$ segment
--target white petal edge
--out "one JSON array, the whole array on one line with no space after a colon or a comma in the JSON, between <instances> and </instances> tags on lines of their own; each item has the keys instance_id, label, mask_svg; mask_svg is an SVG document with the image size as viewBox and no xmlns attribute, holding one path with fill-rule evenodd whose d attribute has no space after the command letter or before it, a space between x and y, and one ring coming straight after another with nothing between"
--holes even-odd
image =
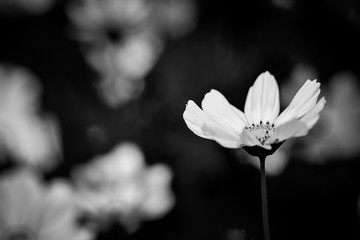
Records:
<instances>
[{"instance_id":1,"label":"white petal edge","mask_svg":"<svg viewBox=\"0 0 360 240\"><path fill-rule=\"evenodd\" d=\"M231 131L232 130L225 127L227 126L223 126L202 110L191 100L189 100L184 111L183 116L185 122L189 129L199 136L206 139L214 140L224 147L229 148L240 148L241 144L240 136Z\"/></svg>"},{"instance_id":2,"label":"white petal edge","mask_svg":"<svg viewBox=\"0 0 360 240\"><path fill-rule=\"evenodd\" d=\"M243 123L244 121L245 125L249 125L249 124L245 115L244 112L240 110L234 106L232 106L233 110L235 113L242 121Z\"/></svg>"},{"instance_id":3,"label":"white petal edge","mask_svg":"<svg viewBox=\"0 0 360 240\"><path fill-rule=\"evenodd\" d=\"M250 87L246 98L244 109L244 114L249 124L255 123L255 120L260 118L260 116L256 116L254 115L258 112L253 109L254 106L253 101L253 87Z\"/></svg>"},{"instance_id":4,"label":"white petal edge","mask_svg":"<svg viewBox=\"0 0 360 240\"><path fill-rule=\"evenodd\" d=\"M295 95L288 107L279 115L275 122L275 125L281 125L288 121L292 120L292 119L296 118L298 119L302 117L314 107L320 93L320 84L315 80L311 81L307 80Z\"/></svg>"},{"instance_id":5,"label":"white petal edge","mask_svg":"<svg viewBox=\"0 0 360 240\"><path fill-rule=\"evenodd\" d=\"M311 129L317 122L319 118L319 114L323 109L324 107L326 102L325 97L322 97L311 110L300 119L301 121L305 122L308 128Z\"/></svg>"},{"instance_id":6,"label":"white petal edge","mask_svg":"<svg viewBox=\"0 0 360 240\"><path fill-rule=\"evenodd\" d=\"M212 117L218 121L221 125L226 126L234 132L240 135L245 126L246 122L239 113L234 111L235 107L231 105L228 101L219 91L213 89L205 95L202 103L202 107L203 111L207 113Z\"/></svg>"},{"instance_id":7,"label":"white petal edge","mask_svg":"<svg viewBox=\"0 0 360 240\"><path fill-rule=\"evenodd\" d=\"M303 136L307 134L309 130L306 123L302 121L297 119L293 119L283 124L278 126L275 131L271 136L269 140L269 141L272 145L272 143L280 142L293 137L299 137Z\"/></svg>"},{"instance_id":8,"label":"white petal edge","mask_svg":"<svg viewBox=\"0 0 360 240\"><path fill-rule=\"evenodd\" d=\"M249 90L245 104L245 115L250 123L259 123L260 121L273 123L279 114L280 107L279 98L279 88L274 76L267 71L258 76L253 85Z\"/></svg>"}]
</instances>

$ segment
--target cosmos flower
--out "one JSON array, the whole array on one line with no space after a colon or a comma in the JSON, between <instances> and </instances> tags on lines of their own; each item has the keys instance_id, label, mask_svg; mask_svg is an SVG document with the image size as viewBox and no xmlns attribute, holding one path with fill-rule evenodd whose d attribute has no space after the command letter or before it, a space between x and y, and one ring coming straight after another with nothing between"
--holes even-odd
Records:
<instances>
[{"instance_id":1,"label":"cosmos flower","mask_svg":"<svg viewBox=\"0 0 360 240\"><path fill-rule=\"evenodd\" d=\"M69 186L63 182L57 181L48 186L42 183L38 177L34 172L24 170L20 170L15 172L8 172L0 177L0 240L22 239L31 240L61 240L65 239L74 240L88 240L93 239L92 232L80 227L76 223L78 215L77 207L73 192Z\"/></svg>"},{"instance_id":2,"label":"cosmos flower","mask_svg":"<svg viewBox=\"0 0 360 240\"><path fill-rule=\"evenodd\" d=\"M245 104L245 112L241 111L229 103L225 97L220 92L213 90L206 94L202 102L202 110L191 100L188 101L186 108L183 114L184 119L188 127L197 135L204 138L214 140L224 147L229 148L238 148L248 146L256 146L269 151L287 139L293 137L305 136L318 120L320 111L324 108L325 102L324 96L317 102L320 91L320 84L316 80L310 81L308 79L296 94L287 108L279 115L280 110L279 93L278 85L273 75L268 72L264 72L258 76L253 86L249 89Z\"/></svg>"}]
</instances>

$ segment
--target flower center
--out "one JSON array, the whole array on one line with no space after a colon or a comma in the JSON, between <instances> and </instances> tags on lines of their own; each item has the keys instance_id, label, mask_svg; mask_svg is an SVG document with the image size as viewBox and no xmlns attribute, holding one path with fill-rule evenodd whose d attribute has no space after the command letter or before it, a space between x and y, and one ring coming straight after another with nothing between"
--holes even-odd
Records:
<instances>
[{"instance_id":1,"label":"flower center","mask_svg":"<svg viewBox=\"0 0 360 240\"><path fill-rule=\"evenodd\" d=\"M261 120L259 124L253 124L249 126L246 126L245 128L248 132L252 134L260 141L263 146L275 131L275 125L268 122L264 123Z\"/></svg>"},{"instance_id":2,"label":"flower center","mask_svg":"<svg viewBox=\"0 0 360 240\"><path fill-rule=\"evenodd\" d=\"M5 230L2 235L1 234L0 240L36 240L36 236L34 232L29 229L25 227L15 227L17 228L13 228L5 229Z\"/></svg>"}]
</instances>

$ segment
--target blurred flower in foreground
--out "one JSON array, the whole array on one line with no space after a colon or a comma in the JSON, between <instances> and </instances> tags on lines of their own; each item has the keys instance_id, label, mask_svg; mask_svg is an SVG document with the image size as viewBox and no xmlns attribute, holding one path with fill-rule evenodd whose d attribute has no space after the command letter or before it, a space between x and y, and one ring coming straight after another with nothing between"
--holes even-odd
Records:
<instances>
[{"instance_id":1,"label":"blurred flower in foreground","mask_svg":"<svg viewBox=\"0 0 360 240\"><path fill-rule=\"evenodd\" d=\"M73 194L69 187L63 182L55 182L48 186L44 185L33 172L22 170L15 172L9 172L0 177L0 240L7 240L21 239L32 240L62 240L66 239L73 240L88 240L93 239L92 233L77 226L77 222L78 213L76 207L76 202Z\"/></svg>"},{"instance_id":2,"label":"blurred flower in foreground","mask_svg":"<svg viewBox=\"0 0 360 240\"><path fill-rule=\"evenodd\" d=\"M80 205L93 216L101 220L112 218L118 219L130 231L135 231L141 220L150 220L160 218L170 210L174 203L174 197L170 189L170 183L172 175L168 167L162 164L157 164L151 167L144 166L144 158L143 154L137 145L130 143L124 143L119 145L107 155L95 158L91 164L79 169L74 175L77 185Z\"/></svg>"},{"instance_id":3,"label":"blurred flower in foreground","mask_svg":"<svg viewBox=\"0 0 360 240\"><path fill-rule=\"evenodd\" d=\"M162 52L167 37L178 37L184 35L194 27L195 12L194 1L190 0L157 0L153 1L141 0L83 0L72 3L68 9L68 14L73 24L72 32L74 37L81 42L90 65L100 74L98 88L100 95L109 106L116 107L138 97L145 87L144 78L155 64Z\"/></svg>"},{"instance_id":4,"label":"blurred flower in foreground","mask_svg":"<svg viewBox=\"0 0 360 240\"><path fill-rule=\"evenodd\" d=\"M325 90L329 100L327 107L323 112L324 116L309 137L302 141L303 148L295 152L307 160L313 162L323 162L327 160L342 160L356 157L360 152L360 111L359 107L360 103L360 89L358 83L358 79L352 74L348 72L342 72L333 76L329 82Z\"/></svg>"},{"instance_id":5,"label":"blurred flower in foreground","mask_svg":"<svg viewBox=\"0 0 360 240\"><path fill-rule=\"evenodd\" d=\"M5 154L9 154L16 160L33 166L48 167L53 166L56 160L58 160L60 152L60 144L58 131L58 127L55 120L52 116L46 115L39 111L39 96L41 91L40 86L34 77L30 73L23 69L19 68L9 68L0 66L0 152L5 151Z\"/></svg>"},{"instance_id":6,"label":"blurred flower in foreground","mask_svg":"<svg viewBox=\"0 0 360 240\"><path fill-rule=\"evenodd\" d=\"M0 0L0 12L9 15L14 15L18 13L39 14L41 14L47 11L54 5L55 1L56 0Z\"/></svg>"},{"instance_id":7,"label":"blurred flower in foreground","mask_svg":"<svg viewBox=\"0 0 360 240\"><path fill-rule=\"evenodd\" d=\"M317 102L318 97L320 93L320 83L313 81L307 80L296 94L287 108L279 115L280 108L279 97L279 91L277 83L275 79L269 72L261 73L254 84L249 90L245 104L245 113L239 110L229 103L226 99L220 92L213 90L206 94L202 102L202 109L199 108L192 100L188 101L183 117L188 127L197 135L204 138L214 140L224 147L231 148L237 148L247 146L257 146L264 151L276 150L276 146L270 146L275 144L280 143L291 137L298 137L306 135L309 131L319 119L319 112L324 108L325 102L324 96Z\"/></svg>"}]
</instances>

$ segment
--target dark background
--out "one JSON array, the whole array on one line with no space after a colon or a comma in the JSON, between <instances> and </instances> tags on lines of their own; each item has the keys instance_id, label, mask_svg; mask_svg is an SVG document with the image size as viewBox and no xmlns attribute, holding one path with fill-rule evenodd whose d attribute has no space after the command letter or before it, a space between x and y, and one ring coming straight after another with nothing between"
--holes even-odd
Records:
<instances>
[{"instance_id":1,"label":"dark background","mask_svg":"<svg viewBox=\"0 0 360 240\"><path fill-rule=\"evenodd\" d=\"M115 225L99 234L98 239L125 239L220 240L263 239L260 194L260 176L258 168L242 164L236 158L233 150L225 149L214 142L198 138L186 126L182 117L186 102L192 98L198 105L206 92L213 88L222 92L232 104L242 110L248 88L260 73L267 70L274 74L280 85L289 76L292 69L298 62L306 62L316 68L320 81L325 85L333 74L345 70L359 76L360 36L360 7L358 1L290 1L294 5L289 9L276 5L271 1L241 1L197 0L197 27L188 35L177 40L168 39L163 53L153 69L145 78L146 88L140 97L114 109L107 106L98 96L95 90L96 74L85 62L77 41L68 36L69 21L65 13L66 1L60 3L44 14L35 16L23 15L15 16L1 15L0 20L0 62L25 66L39 78L43 87L42 101L43 109L54 113L59 120L62 132L63 163L50 174L54 176L68 176L75 166L88 161L96 155L108 152L120 141L131 140L140 145L149 164L160 162L168 164L174 173L172 188L176 197L176 205L163 219L145 222L135 234L126 234L120 226ZM356 158L327 162L323 164L312 164L298 157L293 157L284 171L278 176L268 177L268 189L270 228L273 240L320 239L360 239L360 227L358 206L360 161ZM89 135L87 129L94 125L102 125L105 135L100 139ZM242 231L246 232L248 238L241 238Z\"/></svg>"}]
</instances>

